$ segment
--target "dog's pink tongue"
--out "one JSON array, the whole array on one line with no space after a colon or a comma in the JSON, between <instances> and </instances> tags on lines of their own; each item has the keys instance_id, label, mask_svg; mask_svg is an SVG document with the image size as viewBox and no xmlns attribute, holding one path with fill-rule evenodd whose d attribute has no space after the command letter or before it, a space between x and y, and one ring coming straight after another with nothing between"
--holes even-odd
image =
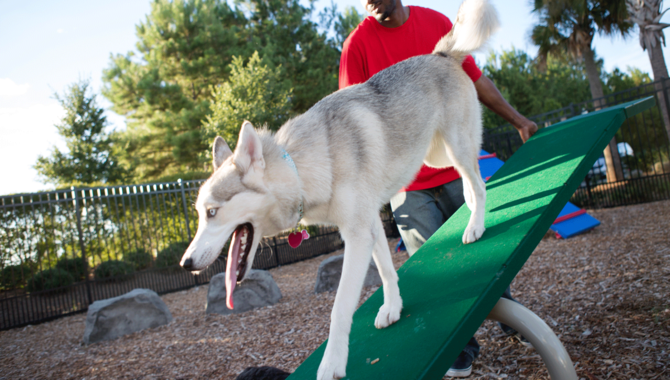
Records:
<instances>
[{"instance_id":1,"label":"dog's pink tongue","mask_svg":"<svg viewBox=\"0 0 670 380\"><path fill-rule=\"evenodd\" d=\"M237 280L237 269L240 252L240 237L241 227L234 231L228 254L225 282L227 294L226 295L226 303L228 308L232 310L234 308L233 301L233 293Z\"/></svg>"}]
</instances>

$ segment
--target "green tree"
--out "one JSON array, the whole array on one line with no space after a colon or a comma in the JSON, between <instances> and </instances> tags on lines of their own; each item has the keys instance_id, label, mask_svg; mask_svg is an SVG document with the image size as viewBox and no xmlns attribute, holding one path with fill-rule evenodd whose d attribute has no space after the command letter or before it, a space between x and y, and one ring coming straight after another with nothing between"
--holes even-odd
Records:
<instances>
[{"instance_id":1,"label":"green tree","mask_svg":"<svg viewBox=\"0 0 670 380\"><path fill-rule=\"evenodd\" d=\"M607 93L612 93L626 90L632 88L651 83L652 81L648 73L644 73L640 69L628 67L626 72L622 72L617 68L611 73L605 73L606 82L605 91Z\"/></svg>"},{"instance_id":2,"label":"green tree","mask_svg":"<svg viewBox=\"0 0 670 380\"><path fill-rule=\"evenodd\" d=\"M338 89L338 76L340 52L337 48L336 43L318 30L318 25L310 20L312 9L302 6L298 0L249 0L249 6L252 11L249 18L248 30L249 34L247 46L250 50L246 56L250 56L255 50L269 63L276 67L281 65L293 91L291 102L292 111L297 114L305 112L318 101Z\"/></svg>"},{"instance_id":3,"label":"green tree","mask_svg":"<svg viewBox=\"0 0 670 380\"><path fill-rule=\"evenodd\" d=\"M68 151L63 153L55 146L50 156L40 156L34 166L45 183L52 183L58 186L101 183L115 184L123 180L125 173L114 153L111 134L105 131L107 124L103 109L97 106L95 94L89 94L89 81L81 80L69 87L63 95L55 94L56 98L65 110L66 114L60 124L56 125L59 133L65 140Z\"/></svg>"},{"instance_id":4,"label":"green tree","mask_svg":"<svg viewBox=\"0 0 670 380\"><path fill-rule=\"evenodd\" d=\"M244 3L238 2L234 9L223 0L157 0L152 3L152 11L137 28L139 57L131 53L112 57L110 67L104 72L105 88L103 93L114 105L113 110L128 119L128 130L119 138L124 152L123 160L133 169L136 179L145 181L168 175L201 169L206 162L202 153L208 150L203 134L203 123L211 113L212 87L225 83L228 79L233 55L247 59L257 50L271 71L281 67L288 87L294 89L290 104L292 113L302 113L323 97L337 89L339 54L334 42L318 31L317 25L310 20L312 10L301 5L298 0L251 0Z\"/></svg>"},{"instance_id":5,"label":"green tree","mask_svg":"<svg viewBox=\"0 0 670 380\"><path fill-rule=\"evenodd\" d=\"M549 55L543 63L544 67L540 67L539 61L529 56L526 52L512 48L511 50L489 54L486 64L481 68L485 75L492 79L508 102L523 114L530 116L547 112L591 99L590 91L584 63L566 56L559 56ZM638 69L629 67L625 73L616 68L611 74L601 68L604 94L608 94L633 88L651 82L649 75ZM505 124L504 120L488 109L484 109L484 127L492 128ZM602 66L602 60L595 60L598 66Z\"/></svg>"},{"instance_id":6,"label":"green tree","mask_svg":"<svg viewBox=\"0 0 670 380\"><path fill-rule=\"evenodd\" d=\"M113 55L108 69L104 70L105 87L103 93L113 104L113 110L127 119L127 130L120 138L125 154L123 159L134 171L134 176L139 180L155 178L161 175L201 168L198 158L200 152L208 148L203 144L200 132L201 121L210 113L211 94L209 87L223 82L228 76L228 67L233 54L240 54L245 50L243 37L246 20L242 12L230 8L225 1L213 0L155 0L151 6L151 13L136 28L138 56L131 52L124 55Z\"/></svg>"},{"instance_id":7,"label":"green tree","mask_svg":"<svg viewBox=\"0 0 670 380\"><path fill-rule=\"evenodd\" d=\"M639 38L642 49L648 52L653 74L654 80L659 81L669 77L668 72L661 45L665 46L665 40L663 30L670 26L670 24L660 22L663 15L668 9L661 11L663 0L625 0L631 21L639 26ZM659 105L662 113L667 135L670 139L670 110L668 110L666 98L667 94L663 92L663 87L661 83L657 83L655 87L658 91Z\"/></svg>"},{"instance_id":8,"label":"green tree","mask_svg":"<svg viewBox=\"0 0 670 380\"><path fill-rule=\"evenodd\" d=\"M544 63L545 67L541 70L536 60L529 56L526 52L512 48L499 54L493 53L488 57L487 62L482 68L485 75L492 79L508 102L523 114L529 116L547 112L589 99L590 94L583 64L572 60L559 57L549 56ZM496 127L506 122L490 110L484 109L484 125L488 128Z\"/></svg>"},{"instance_id":9,"label":"green tree","mask_svg":"<svg viewBox=\"0 0 670 380\"><path fill-rule=\"evenodd\" d=\"M534 0L534 11L539 15L540 23L533 28L531 37L533 41L539 48L539 55L541 59L551 53L558 54L567 54L583 60L593 100L602 98L604 94L592 44L595 33L610 36L619 33L625 37L632 27L628 17L625 0ZM618 154L611 154L617 150L614 138L604 152L608 168L607 175L608 181L623 180L623 171ZM603 106L600 102L595 101L596 108Z\"/></svg>"},{"instance_id":10,"label":"green tree","mask_svg":"<svg viewBox=\"0 0 670 380\"><path fill-rule=\"evenodd\" d=\"M331 29L334 36L334 41L339 50L341 50L343 43L352 31L364 20L365 16L357 11L355 7L351 6L345 7L344 13L339 13L335 2L331 0L331 6L324 9L320 14L320 25L326 30L330 31Z\"/></svg>"},{"instance_id":11,"label":"green tree","mask_svg":"<svg viewBox=\"0 0 670 380\"><path fill-rule=\"evenodd\" d=\"M292 91L283 77L281 68L272 69L263 63L258 53L254 52L245 67L243 57L234 57L230 66L231 74L228 80L224 84L212 88L213 95L212 114L208 116L204 128L205 143L209 144L217 135L221 135L225 140L234 146L238 136L240 128L244 120L249 120L255 126L267 125L271 130L277 130L289 117L291 108L290 99L292 95Z\"/></svg>"}]
</instances>

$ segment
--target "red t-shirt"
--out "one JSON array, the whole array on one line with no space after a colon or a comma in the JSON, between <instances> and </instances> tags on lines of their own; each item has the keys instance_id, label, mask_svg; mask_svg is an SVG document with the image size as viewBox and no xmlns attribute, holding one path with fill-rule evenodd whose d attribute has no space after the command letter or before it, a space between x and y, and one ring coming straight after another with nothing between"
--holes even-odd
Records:
<instances>
[{"instance_id":1,"label":"red t-shirt","mask_svg":"<svg viewBox=\"0 0 670 380\"><path fill-rule=\"evenodd\" d=\"M362 83L378 72L396 63L414 56L430 54L439 40L451 30L452 24L448 18L440 13L423 7L409 6L410 12L408 20L398 28L388 28L383 26L371 16L367 17L349 36L344 43L341 58L339 76L339 89L355 84ZM459 174L453 167L437 169L428 167L424 165L417 174L414 181L410 185L403 188L404 191L421 190L441 185L460 178ZM474 82L478 80L482 74L470 55L463 61L463 69Z\"/></svg>"}]
</instances>

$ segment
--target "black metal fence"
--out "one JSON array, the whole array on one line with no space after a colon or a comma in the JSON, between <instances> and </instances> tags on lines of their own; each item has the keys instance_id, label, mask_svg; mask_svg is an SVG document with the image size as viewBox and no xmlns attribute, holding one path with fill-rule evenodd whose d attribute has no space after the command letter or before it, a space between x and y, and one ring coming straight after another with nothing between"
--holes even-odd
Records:
<instances>
[{"instance_id":1,"label":"black metal fence","mask_svg":"<svg viewBox=\"0 0 670 380\"><path fill-rule=\"evenodd\" d=\"M670 79L666 79L624 91L615 93L602 98L574 104L546 113L529 117L542 128L578 115L584 114L603 108L651 96L656 97L656 106L630 119L626 120L615 137L618 149L612 149L612 153L620 163L618 176L607 179L607 165L604 156L599 159L574 195L571 201L581 207L588 208L604 208L670 199L670 118L667 113L670 108ZM510 125L503 126L485 131L483 149L496 153L499 158L506 160L521 146L522 142L516 130Z\"/></svg>"},{"instance_id":2,"label":"black metal fence","mask_svg":"<svg viewBox=\"0 0 670 380\"><path fill-rule=\"evenodd\" d=\"M170 183L62 190L0 197L0 330L41 322L86 310L91 302L120 295L137 288L147 288L162 294L208 283L213 275L225 271L225 253L215 263L196 277L177 266L197 227L197 214L192 206L202 181L179 181ZM267 269L307 259L343 248L343 243L336 228L325 226L308 226L311 237L295 249L289 247L286 234L262 240L254 261L254 268ZM387 234L397 236L397 229L389 210L382 210L382 216Z\"/></svg>"},{"instance_id":3,"label":"black metal fence","mask_svg":"<svg viewBox=\"0 0 670 380\"><path fill-rule=\"evenodd\" d=\"M197 228L197 214L192 206L202 181L179 181L170 183L90 188L5 196L0 197L0 330L36 323L87 310L91 302L120 295L139 287L151 289L161 294L208 283L212 276L225 271L225 255L197 277L178 268L178 263ZM670 78L662 81L531 117L541 127L548 127L557 122L601 108L649 96L656 96L657 106L625 122L614 139L623 147L614 150L621 163L621 177L615 181L606 181L604 159L599 160L571 200L581 207L610 207L666 199L670 199L670 121L666 112L670 107ZM266 269L310 258L342 248L343 243L335 227L309 226L311 238L296 249L289 248L286 235L263 239L256 255L253 268ZM521 141L514 127L507 125L485 132L484 148L506 161L520 146ZM383 209L382 216L387 236L399 236L390 210Z\"/></svg>"}]
</instances>

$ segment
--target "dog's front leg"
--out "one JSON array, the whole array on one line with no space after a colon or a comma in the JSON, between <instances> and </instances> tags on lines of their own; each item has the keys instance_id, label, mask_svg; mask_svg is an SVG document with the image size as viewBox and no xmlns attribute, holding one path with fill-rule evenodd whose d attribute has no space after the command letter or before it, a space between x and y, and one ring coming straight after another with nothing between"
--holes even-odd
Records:
<instances>
[{"instance_id":1,"label":"dog's front leg","mask_svg":"<svg viewBox=\"0 0 670 380\"><path fill-rule=\"evenodd\" d=\"M394 267L391 254L381 218L377 217L375 221L377 226L378 234L373 253L373 258L376 264L383 283L383 287L384 303L380 309L375 320L375 326L380 329L387 327L400 319L400 314L402 310L402 299L399 292L398 281L398 276Z\"/></svg>"},{"instance_id":2,"label":"dog's front leg","mask_svg":"<svg viewBox=\"0 0 670 380\"><path fill-rule=\"evenodd\" d=\"M342 273L331 315L331 322L328 342L317 375L317 380L329 380L343 378L346 374L349 338L353 315L359 301L363 284L370 262L371 256L377 233L373 227L375 222L371 219L370 223L366 223L368 227L363 229L352 227L339 229L345 243L345 249Z\"/></svg>"}]
</instances>

